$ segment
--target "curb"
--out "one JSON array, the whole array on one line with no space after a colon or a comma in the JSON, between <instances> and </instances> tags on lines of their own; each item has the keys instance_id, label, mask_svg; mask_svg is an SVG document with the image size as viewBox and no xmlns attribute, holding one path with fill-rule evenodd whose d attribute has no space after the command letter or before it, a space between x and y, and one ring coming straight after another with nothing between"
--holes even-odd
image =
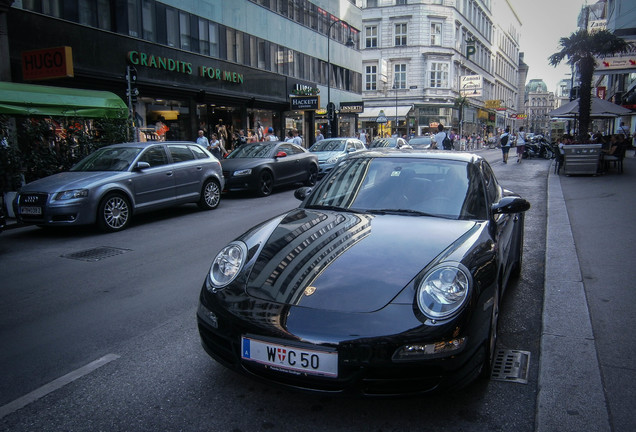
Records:
<instances>
[{"instance_id":1,"label":"curb","mask_svg":"<svg viewBox=\"0 0 636 432\"><path fill-rule=\"evenodd\" d=\"M552 171L553 161L548 176L547 229L546 239L544 301L536 415L535 423L537 432L579 432L586 429L601 432L610 431L610 419L605 396L583 280L559 177Z\"/></svg>"}]
</instances>

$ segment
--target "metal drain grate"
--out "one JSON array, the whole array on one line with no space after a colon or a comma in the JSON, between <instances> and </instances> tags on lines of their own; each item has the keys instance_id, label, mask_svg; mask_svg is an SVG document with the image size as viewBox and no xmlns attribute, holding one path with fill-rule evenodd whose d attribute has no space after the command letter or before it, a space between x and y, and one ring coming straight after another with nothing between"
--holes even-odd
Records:
<instances>
[{"instance_id":1,"label":"metal drain grate","mask_svg":"<svg viewBox=\"0 0 636 432\"><path fill-rule=\"evenodd\" d=\"M98 248L89 249L87 250L69 254L61 255L61 257L78 260L92 262L98 261L107 258L125 253L131 251L130 249L125 249L109 247L96 247Z\"/></svg>"},{"instance_id":2,"label":"metal drain grate","mask_svg":"<svg viewBox=\"0 0 636 432\"><path fill-rule=\"evenodd\" d=\"M530 357L530 352L517 350L499 350L496 354L491 375L491 379L494 380L527 384L528 380Z\"/></svg>"}]
</instances>

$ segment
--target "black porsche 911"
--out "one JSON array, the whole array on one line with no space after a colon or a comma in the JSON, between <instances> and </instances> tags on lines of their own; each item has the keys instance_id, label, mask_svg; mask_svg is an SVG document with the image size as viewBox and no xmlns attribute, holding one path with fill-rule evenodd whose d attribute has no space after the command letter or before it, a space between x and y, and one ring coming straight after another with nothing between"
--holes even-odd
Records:
<instances>
[{"instance_id":1,"label":"black porsche 911","mask_svg":"<svg viewBox=\"0 0 636 432\"><path fill-rule=\"evenodd\" d=\"M330 393L356 393L368 396L415 394L462 386L481 376L489 376L495 351L498 317L502 296L510 279L520 274L524 233L524 213L530 206L528 201L501 187L488 163L478 155L432 151L366 151L341 161L314 189L306 187L295 191L302 204L293 210L255 226L222 249L214 259L201 291L197 319L203 347L215 360L239 372L291 388Z\"/></svg>"},{"instance_id":2,"label":"black porsche 911","mask_svg":"<svg viewBox=\"0 0 636 432\"><path fill-rule=\"evenodd\" d=\"M241 145L221 161L225 183L225 191L253 191L260 196L269 196L275 187L297 183L304 183L309 186L316 184L318 173L318 159L316 155L297 145L290 142L265 141L245 144Z\"/></svg>"}]
</instances>

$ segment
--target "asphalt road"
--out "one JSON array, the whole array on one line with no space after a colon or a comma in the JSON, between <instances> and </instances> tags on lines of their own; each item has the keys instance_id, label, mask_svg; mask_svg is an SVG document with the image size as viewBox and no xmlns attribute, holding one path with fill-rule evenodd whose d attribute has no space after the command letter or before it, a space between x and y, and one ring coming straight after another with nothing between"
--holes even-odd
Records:
<instances>
[{"instance_id":1,"label":"asphalt road","mask_svg":"<svg viewBox=\"0 0 636 432\"><path fill-rule=\"evenodd\" d=\"M10 230L0 236L0 371L0 429L12 431L54 430L93 431L213 430L218 431L285 430L381 430L534 431L542 307L548 160L531 160L503 165L498 150L483 150L503 185L529 199L533 206L527 213L522 277L507 291L501 310L499 348L530 351L528 384L482 380L456 393L423 398L388 400L343 399L290 392L257 383L227 370L208 357L200 346L195 317L198 294L212 257L226 243L252 225L298 205L291 190L284 190L262 199L245 196L225 197L217 211L202 212L192 205L140 218L125 232L103 235L90 230L43 230L32 226ZM73 259L70 255L105 247L117 254L92 262Z\"/></svg>"}]
</instances>

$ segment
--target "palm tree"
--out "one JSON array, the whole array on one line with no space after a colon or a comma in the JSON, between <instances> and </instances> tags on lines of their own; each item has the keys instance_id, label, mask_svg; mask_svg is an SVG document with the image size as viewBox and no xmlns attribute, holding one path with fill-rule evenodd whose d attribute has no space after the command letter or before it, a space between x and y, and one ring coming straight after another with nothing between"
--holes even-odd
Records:
<instances>
[{"instance_id":1,"label":"palm tree","mask_svg":"<svg viewBox=\"0 0 636 432\"><path fill-rule=\"evenodd\" d=\"M579 142L584 142L588 140L588 131L590 123L591 97L592 83L597 57L601 57L621 53L626 53L631 49L632 45L607 30L602 30L591 33L584 29L580 29L569 37L561 38L559 44L562 49L548 58L549 64L556 67L564 58L568 58L567 64L577 65L580 75L579 125L578 138Z\"/></svg>"}]
</instances>

